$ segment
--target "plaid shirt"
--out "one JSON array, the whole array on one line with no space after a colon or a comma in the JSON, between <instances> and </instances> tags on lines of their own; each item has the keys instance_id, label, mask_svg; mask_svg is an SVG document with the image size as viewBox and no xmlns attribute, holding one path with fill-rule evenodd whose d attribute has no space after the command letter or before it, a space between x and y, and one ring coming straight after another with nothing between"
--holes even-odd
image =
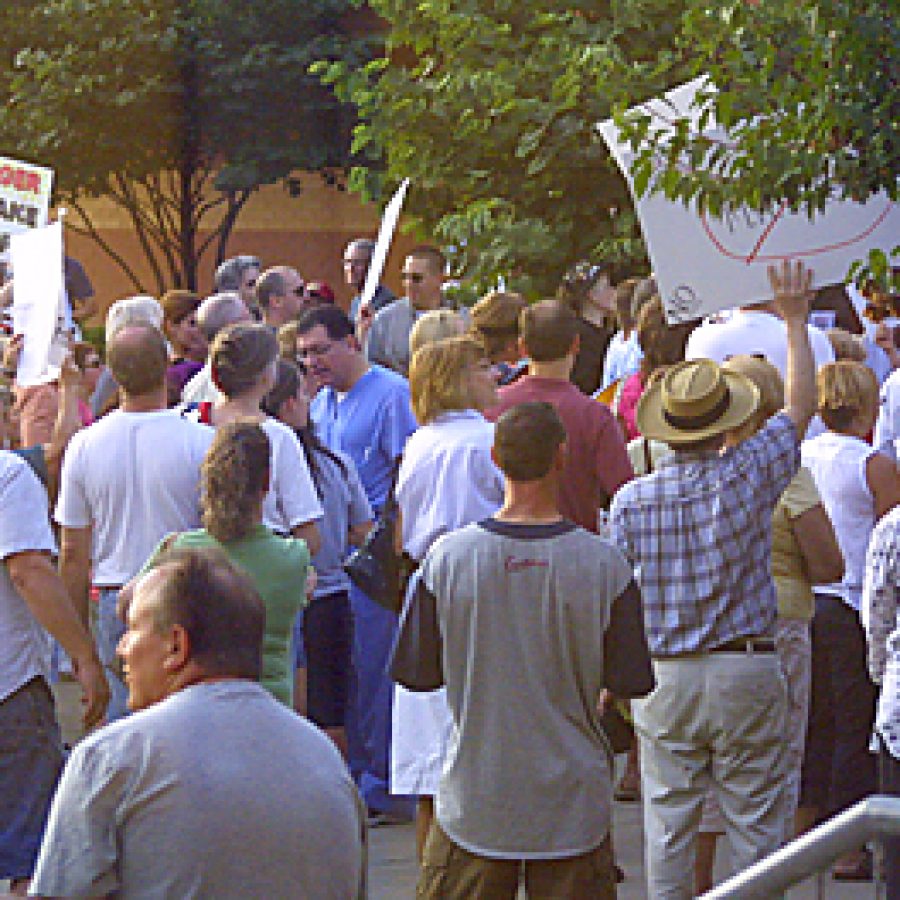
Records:
<instances>
[{"instance_id":1,"label":"plaid shirt","mask_svg":"<svg viewBox=\"0 0 900 900\"><path fill-rule=\"evenodd\" d=\"M784 413L772 417L756 435L721 455L677 453L663 461L654 473L624 485L616 495L609 515L612 538L632 563L642 594L650 654L663 657L708 650L736 638L772 634L777 613L776 596L770 572L772 514L779 498L800 465L799 442L794 424Z\"/></svg>"}]
</instances>

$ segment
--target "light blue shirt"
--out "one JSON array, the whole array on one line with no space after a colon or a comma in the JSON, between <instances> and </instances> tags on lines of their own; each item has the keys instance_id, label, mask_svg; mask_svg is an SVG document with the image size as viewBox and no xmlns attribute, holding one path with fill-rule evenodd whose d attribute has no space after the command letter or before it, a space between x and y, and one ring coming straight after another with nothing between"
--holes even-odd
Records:
<instances>
[{"instance_id":1,"label":"light blue shirt","mask_svg":"<svg viewBox=\"0 0 900 900\"><path fill-rule=\"evenodd\" d=\"M354 463L369 501L376 513L385 502L395 462L402 454L407 439L418 427L411 407L408 383L401 376L379 365L373 365L341 399L332 387L325 387L315 396L310 409L310 416L322 441L332 450L346 454Z\"/></svg>"}]
</instances>

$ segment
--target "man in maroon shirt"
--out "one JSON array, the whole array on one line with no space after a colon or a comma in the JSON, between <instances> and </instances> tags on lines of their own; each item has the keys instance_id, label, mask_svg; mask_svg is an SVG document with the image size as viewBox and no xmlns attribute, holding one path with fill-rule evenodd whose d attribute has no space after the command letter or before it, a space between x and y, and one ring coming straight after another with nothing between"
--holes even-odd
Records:
<instances>
[{"instance_id":1,"label":"man in maroon shirt","mask_svg":"<svg viewBox=\"0 0 900 900\"><path fill-rule=\"evenodd\" d=\"M566 518L593 532L597 532L598 509L606 506L616 490L633 476L622 432L607 407L582 393L569 379L579 345L576 317L569 307L556 301L543 301L526 308L520 317L520 341L522 353L530 358L528 374L498 391L499 404L487 414L493 420L512 406L531 401L546 401L555 407L567 431L567 461L560 486L560 510Z\"/></svg>"}]
</instances>

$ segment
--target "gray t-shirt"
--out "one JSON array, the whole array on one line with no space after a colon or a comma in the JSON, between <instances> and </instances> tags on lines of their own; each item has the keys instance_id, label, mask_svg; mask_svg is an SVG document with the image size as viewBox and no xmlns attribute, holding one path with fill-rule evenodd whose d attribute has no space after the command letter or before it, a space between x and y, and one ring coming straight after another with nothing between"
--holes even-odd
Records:
<instances>
[{"instance_id":1,"label":"gray t-shirt","mask_svg":"<svg viewBox=\"0 0 900 900\"><path fill-rule=\"evenodd\" d=\"M321 547L312 562L318 577L315 596L319 597L341 591L350 591L350 580L342 566L348 554L348 533L350 528L372 519L373 513L352 460L344 454L338 454L344 464L343 473L335 461L323 453L316 453L321 490L321 503L325 513L319 524Z\"/></svg>"},{"instance_id":2,"label":"gray t-shirt","mask_svg":"<svg viewBox=\"0 0 900 900\"><path fill-rule=\"evenodd\" d=\"M409 298L403 297L378 311L374 317L366 339L366 354L369 361L389 368L407 377L410 360L409 333L421 313L413 309Z\"/></svg>"},{"instance_id":3,"label":"gray t-shirt","mask_svg":"<svg viewBox=\"0 0 900 900\"><path fill-rule=\"evenodd\" d=\"M272 698L262 687L249 681L231 680L196 684L155 705L104 728L83 740L71 754L54 800L30 891L41 896L87 897L116 891L119 898L316 898L342 900L362 896L365 869L364 824L360 799L339 753L323 733Z\"/></svg>"},{"instance_id":4,"label":"gray t-shirt","mask_svg":"<svg viewBox=\"0 0 900 900\"><path fill-rule=\"evenodd\" d=\"M27 551L56 551L47 513L47 495L28 463L12 452L0 450L0 646L2 653L0 660L0 700L4 699L34 677L49 675L51 643L48 635L35 619L25 601L12 584L5 562L8 557Z\"/></svg>"},{"instance_id":5,"label":"gray t-shirt","mask_svg":"<svg viewBox=\"0 0 900 900\"><path fill-rule=\"evenodd\" d=\"M601 844L609 833L611 806L610 760L595 704L604 686L620 697L643 696L653 688L652 670L644 634L640 597L624 556L608 542L566 521L544 525L515 524L489 519L444 536L433 545L422 566L424 589L414 599L427 621L429 603L436 605L437 637L453 724L445 765L436 800L436 817L449 837L468 851L492 858L531 859L560 858L585 853ZM410 684L394 672L410 688L434 688L434 684Z\"/></svg>"}]
</instances>

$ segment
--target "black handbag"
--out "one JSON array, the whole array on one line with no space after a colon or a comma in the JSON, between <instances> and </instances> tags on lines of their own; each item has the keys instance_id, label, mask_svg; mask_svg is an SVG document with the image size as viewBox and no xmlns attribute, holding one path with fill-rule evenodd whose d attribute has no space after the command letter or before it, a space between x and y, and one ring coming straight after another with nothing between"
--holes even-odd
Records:
<instances>
[{"instance_id":1,"label":"black handbag","mask_svg":"<svg viewBox=\"0 0 900 900\"><path fill-rule=\"evenodd\" d=\"M600 723L607 737L612 750L614 754L625 753L629 751L634 740L635 734L633 726L622 714L617 707L614 705L609 707L601 714Z\"/></svg>"},{"instance_id":2,"label":"black handbag","mask_svg":"<svg viewBox=\"0 0 900 900\"><path fill-rule=\"evenodd\" d=\"M375 602L392 612L398 613L401 605L401 560L395 549L395 540L398 506L394 493L394 489L399 468L399 461L394 469L387 497L377 520L360 547L353 551L344 562L343 568L354 584Z\"/></svg>"}]
</instances>

